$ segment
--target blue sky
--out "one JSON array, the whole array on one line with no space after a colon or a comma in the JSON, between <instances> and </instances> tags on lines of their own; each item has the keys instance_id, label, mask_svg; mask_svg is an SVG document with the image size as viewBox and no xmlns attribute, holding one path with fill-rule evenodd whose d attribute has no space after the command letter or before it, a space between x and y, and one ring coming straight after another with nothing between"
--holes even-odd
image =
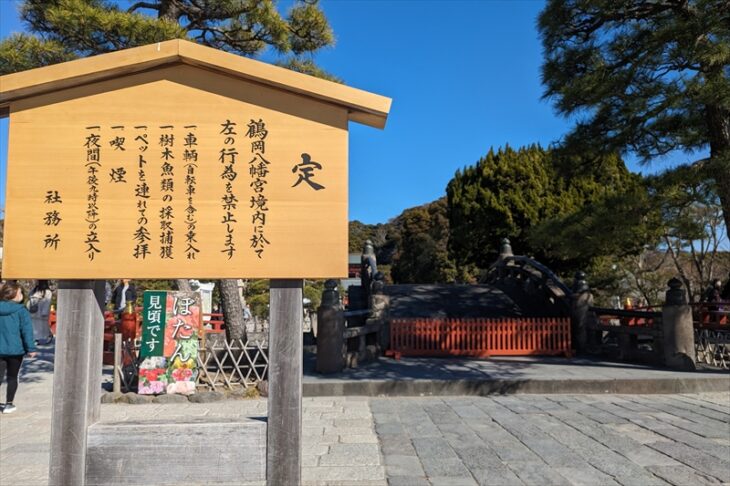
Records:
<instances>
[{"instance_id":1,"label":"blue sky","mask_svg":"<svg viewBox=\"0 0 730 486\"><path fill-rule=\"evenodd\" d=\"M540 82L541 47L535 26L536 18L543 6L543 1L377 0L320 0L335 33L337 46L318 54L316 60L323 68L341 78L349 85L393 98L392 111L383 131L351 123L350 128L350 218L369 223L385 222L405 209L431 201L445 194L445 187L457 169L474 163L490 149L508 144L517 147L537 142L546 146L568 131L570 123L555 114L549 102L541 100L542 89ZM0 0L0 38L21 29L15 8L17 1ZM0 122L0 203L4 205L7 146L7 119ZM644 169L629 160L631 170L654 171L666 166L666 161ZM672 158L672 163L689 161L689 156L679 155Z\"/></svg>"}]
</instances>

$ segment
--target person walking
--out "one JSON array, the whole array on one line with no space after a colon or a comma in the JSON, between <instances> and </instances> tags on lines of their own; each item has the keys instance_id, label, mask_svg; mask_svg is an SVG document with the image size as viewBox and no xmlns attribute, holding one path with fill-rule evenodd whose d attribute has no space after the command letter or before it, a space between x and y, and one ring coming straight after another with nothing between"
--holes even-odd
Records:
<instances>
[{"instance_id":1,"label":"person walking","mask_svg":"<svg viewBox=\"0 0 730 486\"><path fill-rule=\"evenodd\" d=\"M35 344L51 344L53 337L48 323L52 297L53 295L47 280L38 280L36 286L31 290L28 303L28 309L30 313L32 321Z\"/></svg>"},{"instance_id":2,"label":"person walking","mask_svg":"<svg viewBox=\"0 0 730 486\"><path fill-rule=\"evenodd\" d=\"M6 283L0 290L0 386L6 376L6 402L2 408L2 414L14 413L17 409L13 403L18 386L18 376L25 354L32 358L36 356L36 349L33 337L33 328L28 310L23 304L23 295L22 288L16 283Z\"/></svg>"}]
</instances>

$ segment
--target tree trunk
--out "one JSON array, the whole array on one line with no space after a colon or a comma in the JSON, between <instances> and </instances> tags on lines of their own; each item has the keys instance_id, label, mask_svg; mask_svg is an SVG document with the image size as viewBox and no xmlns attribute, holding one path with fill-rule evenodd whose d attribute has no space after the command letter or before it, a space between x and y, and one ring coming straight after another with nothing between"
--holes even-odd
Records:
<instances>
[{"instance_id":1,"label":"tree trunk","mask_svg":"<svg viewBox=\"0 0 730 486\"><path fill-rule=\"evenodd\" d=\"M713 176L715 180L717 193L720 199L727 236L730 238L730 148L725 150L722 154L717 156L711 155L711 165L709 173Z\"/></svg>"},{"instance_id":2,"label":"tree trunk","mask_svg":"<svg viewBox=\"0 0 730 486\"><path fill-rule=\"evenodd\" d=\"M245 338L245 324L243 310L238 288L237 280L231 279L225 279L219 281L222 309L226 326L228 338L232 340Z\"/></svg>"},{"instance_id":3,"label":"tree trunk","mask_svg":"<svg viewBox=\"0 0 730 486\"><path fill-rule=\"evenodd\" d=\"M706 119L709 130L710 154L709 174L715 178L717 191L720 198L727 235L730 239L730 110L718 105L707 105L706 110ZM712 77L723 76L722 69L716 69L708 76Z\"/></svg>"},{"instance_id":4,"label":"tree trunk","mask_svg":"<svg viewBox=\"0 0 730 486\"><path fill-rule=\"evenodd\" d=\"M176 279L176 285L179 291L191 292L192 288L189 282L189 280L185 279Z\"/></svg>"}]
</instances>

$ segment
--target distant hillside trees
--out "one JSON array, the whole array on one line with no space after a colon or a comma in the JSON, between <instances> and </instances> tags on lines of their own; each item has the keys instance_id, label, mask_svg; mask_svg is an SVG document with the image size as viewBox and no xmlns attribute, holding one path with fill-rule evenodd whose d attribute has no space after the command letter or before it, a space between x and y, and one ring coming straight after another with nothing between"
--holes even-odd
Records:
<instances>
[{"instance_id":1,"label":"distant hillside trees","mask_svg":"<svg viewBox=\"0 0 730 486\"><path fill-rule=\"evenodd\" d=\"M391 270L392 280L397 283L435 283L454 282L458 277L455 263L448 255L449 225L446 197L443 197L429 204L405 210L393 223L396 247L396 251Z\"/></svg>"}]
</instances>

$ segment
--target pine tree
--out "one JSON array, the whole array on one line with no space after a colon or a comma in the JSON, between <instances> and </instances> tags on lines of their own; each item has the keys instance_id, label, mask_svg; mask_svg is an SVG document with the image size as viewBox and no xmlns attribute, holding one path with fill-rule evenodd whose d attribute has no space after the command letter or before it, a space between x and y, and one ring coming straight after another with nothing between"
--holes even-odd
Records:
<instances>
[{"instance_id":1,"label":"pine tree","mask_svg":"<svg viewBox=\"0 0 730 486\"><path fill-rule=\"evenodd\" d=\"M730 68L730 9L726 0L549 0L538 21L545 54L542 75L546 98L553 99L558 112L567 116L579 116L580 120L564 141L563 147L575 153L602 150L634 153L647 162L676 150L695 152L710 149L710 158L697 161L697 165L714 181L723 207L726 229L730 233Z\"/></svg>"},{"instance_id":2,"label":"pine tree","mask_svg":"<svg viewBox=\"0 0 730 486\"><path fill-rule=\"evenodd\" d=\"M82 57L178 38L184 38L215 48L249 57L256 57L271 49L280 56L279 64L294 70L321 77L335 79L317 67L311 58L318 50L334 44L334 36L325 16L315 0L298 1L284 17L277 8L274 0L152 0L135 2L126 9L108 0L25 0L21 8L21 17L31 34L15 34L0 42L0 74L5 74Z\"/></svg>"}]
</instances>

